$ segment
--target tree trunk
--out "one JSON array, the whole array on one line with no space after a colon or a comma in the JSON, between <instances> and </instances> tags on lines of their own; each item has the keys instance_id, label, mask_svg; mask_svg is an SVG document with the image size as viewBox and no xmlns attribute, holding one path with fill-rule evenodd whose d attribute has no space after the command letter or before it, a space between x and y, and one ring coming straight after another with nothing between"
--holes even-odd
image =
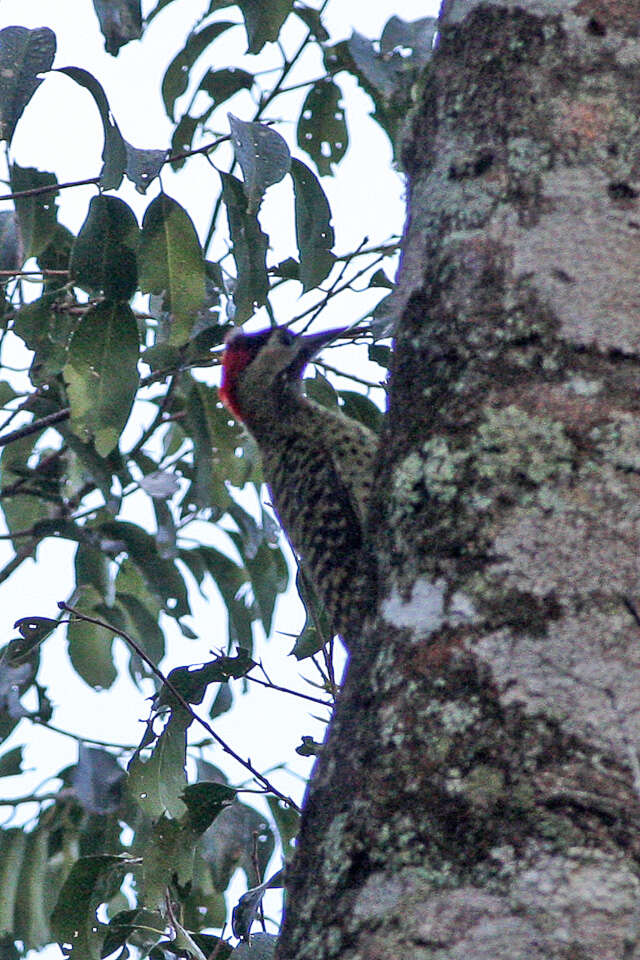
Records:
<instances>
[{"instance_id":1,"label":"tree trunk","mask_svg":"<svg viewBox=\"0 0 640 960\"><path fill-rule=\"evenodd\" d=\"M533 0L528 3L444 2L438 49L428 70L405 145L409 214L399 281L397 337L374 535L381 566L381 610L369 629L369 654L354 660L310 790L289 887L287 914L277 955L281 960L474 958L616 960L640 956L638 863L640 856L640 675L639 579L640 395L640 137L640 2Z\"/></svg>"}]
</instances>

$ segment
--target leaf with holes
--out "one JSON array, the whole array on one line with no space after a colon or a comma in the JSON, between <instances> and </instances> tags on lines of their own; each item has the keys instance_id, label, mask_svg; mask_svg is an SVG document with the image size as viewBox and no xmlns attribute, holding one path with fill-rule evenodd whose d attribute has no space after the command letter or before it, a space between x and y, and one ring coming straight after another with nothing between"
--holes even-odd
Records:
<instances>
[{"instance_id":1,"label":"leaf with holes","mask_svg":"<svg viewBox=\"0 0 640 960\"><path fill-rule=\"evenodd\" d=\"M434 49L433 45L435 35L437 31L437 19L433 17L426 17L413 21L405 21L394 15L389 20L384 27L380 40L380 52L383 57L389 57L399 49L410 51L412 64L421 68L431 59Z\"/></svg>"},{"instance_id":2,"label":"leaf with holes","mask_svg":"<svg viewBox=\"0 0 640 960\"><path fill-rule=\"evenodd\" d=\"M318 286L328 275L335 261L335 257L331 251L334 244L334 233L331 223L331 212L326 195L314 173L301 161L294 159L291 165L291 173L294 185L296 238L300 261L299 276L305 292Z\"/></svg>"},{"instance_id":3,"label":"leaf with holes","mask_svg":"<svg viewBox=\"0 0 640 960\"><path fill-rule=\"evenodd\" d=\"M300 115L297 131L297 143L311 158L315 163L321 176L332 175L332 165L337 164L345 154L348 144L348 134L344 110L342 106L342 92L333 80L323 79L312 86L304 102Z\"/></svg>"},{"instance_id":4,"label":"leaf with holes","mask_svg":"<svg viewBox=\"0 0 640 960\"><path fill-rule=\"evenodd\" d=\"M236 265L237 277L233 297L235 310L234 319L236 323L242 323L254 313L257 307L266 302L269 286L266 264L266 255L268 247L268 238L262 231L255 213L249 211L243 184L239 179L230 174L221 174L223 189L223 197L226 207L230 234L232 242L232 252Z\"/></svg>"},{"instance_id":5,"label":"leaf with holes","mask_svg":"<svg viewBox=\"0 0 640 960\"><path fill-rule=\"evenodd\" d=\"M59 191L54 189L50 192L39 195L15 198L15 206L20 226L20 232L23 242L25 259L41 254L53 238L57 227L56 221L58 208L55 199ZM29 167L25 168L13 163L11 167L11 191L16 192L57 185L57 180L54 174Z\"/></svg>"},{"instance_id":6,"label":"leaf with holes","mask_svg":"<svg viewBox=\"0 0 640 960\"><path fill-rule=\"evenodd\" d=\"M232 136L232 142L236 158L241 167L244 179L244 189L249 211L257 211L265 192L268 187L282 180L291 168L291 158L289 149L283 137L267 125L254 122L243 122L229 113L228 118Z\"/></svg>"},{"instance_id":7,"label":"leaf with holes","mask_svg":"<svg viewBox=\"0 0 640 960\"><path fill-rule=\"evenodd\" d=\"M139 748L129 762L127 790L143 811L154 820L166 813L173 818L181 818L185 812L186 808L181 796L186 786L186 731L191 722L191 716L181 707L172 713L164 729L158 738L148 759L143 760Z\"/></svg>"},{"instance_id":8,"label":"leaf with holes","mask_svg":"<svg viewBox=\"0 0 640 960\"><path fill-rule=\"evenodd\" d=\"M162 95L168 117L174 121L175 101L187 90L190 69L203 52L225 31L238 24L228 21L219 21L208 25L199 31L190 34L183 48L176 56L167 69L162 82Z\"/></svg>"},{"instance_id":9,"label":"leaf with holes","mask_svg":"<svg viewBox=\"0 0 640 960\"><path fill-rule=\"evenodd\" d=\"M167 157L167 151L158 149L143 149L134 147L125 140L126 158L126 176L135 184L137 192L144 194L152 182L159 174Z\"/></svg>"},{"instance_id":10,"label":"leaf with holes","mask_svg":"<svg viewBox=\"0 0 640 960\"><path fill-rule=\"evenodd\" d=\"M75 862L61 890L51 918L51 925L57 940L70 946L72 954L80 960L100 960L105 928L98 920L96 914L97 908L108 898L107 892L114 874L120 874L129 870L132 862L131 857L115 855L82 857Z\"/></svg>"}]
</instances>

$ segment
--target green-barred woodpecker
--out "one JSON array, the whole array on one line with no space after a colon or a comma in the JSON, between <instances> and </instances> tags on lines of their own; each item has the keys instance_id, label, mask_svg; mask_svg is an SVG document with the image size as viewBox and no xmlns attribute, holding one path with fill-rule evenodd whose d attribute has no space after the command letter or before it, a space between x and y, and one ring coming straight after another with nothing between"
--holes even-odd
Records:
<instances>
[{"instance_id":1,"label":"green-barred woodpecker","mask_svg":"<svg viewBox=\"0 0 640 960\"><path fill-rule=\"evenodd\" d=\"M362 619L374 606L372 566L365 532L373 479L373 466L378 444L377 435L358 422L338 412L327 409L303 395L302 378L304 367L324 346L344 333L344 328L311 335L296 335L283 326L256 333L233 332L226 341L220 397L228 408L249 430L260 448L264 476L270 490L272 503L290 542L325 609L334 633L340 633L349 648L352 636L357 641Z\"/></svg>"}]
</instances>

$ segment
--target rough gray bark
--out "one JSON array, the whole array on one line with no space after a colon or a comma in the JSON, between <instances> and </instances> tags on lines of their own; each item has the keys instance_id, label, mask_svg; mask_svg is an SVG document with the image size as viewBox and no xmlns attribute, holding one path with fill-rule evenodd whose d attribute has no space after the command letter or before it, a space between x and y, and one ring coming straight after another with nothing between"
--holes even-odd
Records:
<instances>
[{"instance_id":1,"label":"rough gray bark","mask_svg":"<svg viewBox=\"0 0 640 960\"><path fill-rule=\"evenodd\" d=\"M382 572L380 614L369 630L369 654L352 662L332 728L309 793L278 954L279 960L383 960L630 958L640 956L638 863L640 856L640 629L632 612L639 603L640 373L640 139L640 2L533 0L525 4L450 0L444 4L439 48L427 73L405 148L409 212L400 282L397 339L375 535Z\"/></svg>"}]
</instances>

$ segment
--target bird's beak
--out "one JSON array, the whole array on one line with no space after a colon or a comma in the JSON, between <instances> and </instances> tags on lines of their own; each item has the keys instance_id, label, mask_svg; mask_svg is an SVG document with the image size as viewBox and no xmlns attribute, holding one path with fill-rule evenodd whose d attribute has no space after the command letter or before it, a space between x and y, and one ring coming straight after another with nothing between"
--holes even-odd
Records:
<instances>
[{"instance_id":1,"label":"bird's beak","mask_svg":"<svg viewBox=\"0 0 640 960\"><path fill-rule=\"evenodd\" d=\"M342 328L325 331L314 334L303 335L298 337L298 350L295 364L299 373L301 373L305 365L314 357L327 345L342 336L348 328Z\"/></svg>"}]
</instances>

